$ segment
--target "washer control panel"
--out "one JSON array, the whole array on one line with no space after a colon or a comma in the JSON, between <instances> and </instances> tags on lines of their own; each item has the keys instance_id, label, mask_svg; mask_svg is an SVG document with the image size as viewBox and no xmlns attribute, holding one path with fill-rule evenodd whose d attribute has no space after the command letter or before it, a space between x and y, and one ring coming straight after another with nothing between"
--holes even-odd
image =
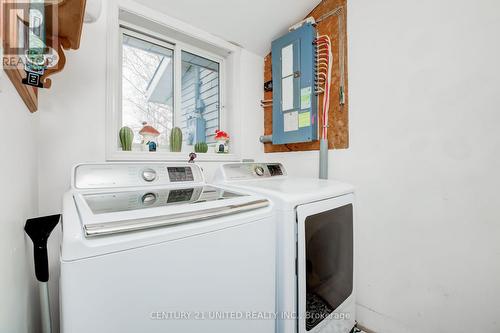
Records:
<instances>
[{"instance_id":1,"label":"washer control panel","mask_svg":"<svg viewBox=\"0 0 500 333\"><path fill-rule=\"evenodd\" d=\"M103 163L101 164L85 164L79 165L74 168L72 183L73 187L79 189L98 189L139 186L152 185L165 185L181 183L204 183L204 179L202 171L197 165L190 163Z\"/></svg>"},{"instance_id":2,"label":"washer control panel","mask_svg":"<svg viewBox=\"0 0 500 333\"><path fill-rule=\"evenodd\" d=\"M171 182L179 182L190 181L194 181L194 178L192 170L190 167L167 167L167 169L169 176Z\"/></svg>"},{"instance_id":3,"label":"washer control panel","mask_svg":"<svg viewBox=\"0 0 500 333\"><path fill-rule=\"evenodd\" d=\"M267 167L269 172L271 176L282 176L283 174L283 169L281 165L277 164L268 164Z\"/></svg>"},{"instance_id":4,"label":"washer control panel","mask_svg":"<svg viewBox=\"0 0 500 333\"><path fill-rule=\"evenodd\" d=\"M222 171L216 176L223 179L217 179L226 181L235 180L258 179L268 179L272 177L286 176L287 175L286 171L284 167L281 163L229 163L221 166Z\"/></svg>"}]
</instances>

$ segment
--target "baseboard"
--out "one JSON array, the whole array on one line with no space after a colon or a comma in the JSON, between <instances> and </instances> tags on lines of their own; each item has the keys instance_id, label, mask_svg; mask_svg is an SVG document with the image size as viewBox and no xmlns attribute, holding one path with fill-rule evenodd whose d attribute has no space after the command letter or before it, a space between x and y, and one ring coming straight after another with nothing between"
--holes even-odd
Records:
<instances>
[{"instance_id":1,"label":"baseboard","mask_svg":"<svg viewBox=\"0 0 500 333\"><path fill-rule=\"evenodd\" d=\"M374 310L369 307L362 305L358 303L356 306L356 319L358 323L358 327L368 333L414 333L415 331L410 329L408 326L402 323L396 319L389 316L385 314L378 312Z\"/></svg>"},{"instance_id":2,"label":"baseboard","mask_svg":"<svg viewBox=\"0 0 500 333\"><path fill-rule=\"evenodd\" d=\"M365 333L378 333L365 327L363 325L357 324L356 327L363 331Z\"/></svg>"}]
</instances>

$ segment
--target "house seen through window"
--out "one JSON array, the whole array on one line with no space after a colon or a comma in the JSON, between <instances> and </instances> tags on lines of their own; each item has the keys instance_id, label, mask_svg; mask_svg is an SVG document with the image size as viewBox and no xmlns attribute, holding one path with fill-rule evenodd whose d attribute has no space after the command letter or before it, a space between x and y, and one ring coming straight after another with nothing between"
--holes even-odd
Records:
<instances>
[{"instance_id":1,"label":"house seen through window","mask_svg":"<svg viewBox=\"0 0 500 333\"><path fill-rule=\"evenodd\" d=\"M182 51L182 99L181 122L180 127L195 141L199 136L204 137L207 143L214 142L215 130L219 129L219 64L215 62L188 52Z\"/></svg>"}]
</instances>

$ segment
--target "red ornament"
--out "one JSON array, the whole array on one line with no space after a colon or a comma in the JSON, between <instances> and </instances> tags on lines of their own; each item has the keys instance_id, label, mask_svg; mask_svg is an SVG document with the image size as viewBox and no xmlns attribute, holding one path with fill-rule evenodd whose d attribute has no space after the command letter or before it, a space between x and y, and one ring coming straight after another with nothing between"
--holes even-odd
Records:
<instances>
[{"instance_id":1,"label":"red ornament","mask_svg":"<svg viewBox=\"0 0 500 333\"><path fill-rule=\"evenodd\" d=\"M215 133L215 139L218 140L225 140L229 139L229 135L225 132L220 130L216 130Z\"/></svg>"}]
</instances>

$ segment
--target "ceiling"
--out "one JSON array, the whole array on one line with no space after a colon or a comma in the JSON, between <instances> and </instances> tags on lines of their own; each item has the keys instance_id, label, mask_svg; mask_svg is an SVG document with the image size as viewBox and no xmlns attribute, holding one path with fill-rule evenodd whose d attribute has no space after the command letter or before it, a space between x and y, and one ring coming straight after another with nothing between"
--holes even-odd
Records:
<instances>
[{"instance_id":1,"label":"ceiling","mask_svg":"<svg viewBox=\"0 0 500 333\"><path fill-rule=\"evenodd\" d=\"M138 0L136 1L171 16L226 40L240 45L246 49L262 56L266 55L270 50L272 40L285 33L288 27L304 18L321 0L197 0Z\"/></svg>"}]
</instances>

